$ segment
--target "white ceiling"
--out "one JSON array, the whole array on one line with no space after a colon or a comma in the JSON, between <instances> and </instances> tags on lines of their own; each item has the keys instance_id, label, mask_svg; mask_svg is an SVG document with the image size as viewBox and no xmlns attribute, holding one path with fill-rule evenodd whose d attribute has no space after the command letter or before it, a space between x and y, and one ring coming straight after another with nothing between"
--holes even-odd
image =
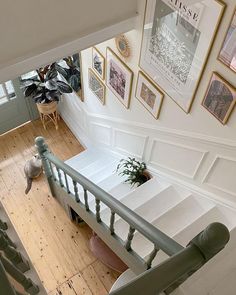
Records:
<instances>
[{"instance_id":1,"label":"white ceiling","mask_svg":"<svg viewBox=\"0 0 236 295\"><path fill-rule=\"evenodd\" d=\"M28 69L40 64L49 62L48 58L56 58L61 57L76 51L76 43L79 51L87 46L98 43L106 38L111 37L123 30L131 28L131 19L134 24L134 19L137 9L137 0L131 0L54 0L10 0L1 2L0 25L0 80L8 78ZM60 48L60 50L55 51L56 48ZM51 54L46 54L51 51ZM54 56L51 55L54 51Z\"/></svg>"}]
</instances>

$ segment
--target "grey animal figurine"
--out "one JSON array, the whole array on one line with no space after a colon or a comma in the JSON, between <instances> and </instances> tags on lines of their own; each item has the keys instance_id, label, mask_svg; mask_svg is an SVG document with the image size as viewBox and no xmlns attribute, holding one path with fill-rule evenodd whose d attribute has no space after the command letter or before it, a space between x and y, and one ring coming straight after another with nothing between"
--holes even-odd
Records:
<instances>
[{"instance_id":1,"label":"grey animal figurine","mask_svg":"<svg viewBox=\"0 0 236 295\"><path fill-rule=\"evenodd\" d=\"M42 162L39 155L37 154L27 161L24 167L24 171L27 181L27 186L25 190L25 194L28 194L32 186L32 183L33 179L39 177L42 171Z\"/></svg>"}]
</instances>

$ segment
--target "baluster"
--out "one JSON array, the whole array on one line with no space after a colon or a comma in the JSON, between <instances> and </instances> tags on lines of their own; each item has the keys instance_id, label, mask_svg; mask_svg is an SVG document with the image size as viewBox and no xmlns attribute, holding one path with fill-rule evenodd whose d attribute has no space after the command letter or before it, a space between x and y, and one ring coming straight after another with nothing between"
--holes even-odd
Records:
<instances>
[{"instance_id":1,"label":"baluster","mask_svg":"<svg viewBox=\"0 0 236 295\"><path fill-rule=\"evenodd\" d=\"M0 219L0 229L5 230L9 229L8 228L8 227L7 223L3 221Z\"/></svg>"},{"instance_id":2,"label":"baluster","mask_svg":"<svg viewBox=\"0 0 236 295\"><path fill-rule=\"evenodd\" d=\"M68 179L66 174L64 171L64 175L66 186L67 192L69 195L70 192L68 183Z\"/></svg>"},{"instance_id":3,"label":"baluster","mask_svg":"<svg viewBox=\"0 0 236 295\"><path fill-rule=\"evenodd\" d=\"M7 258L20 270L23 272L24 272L30 269L28 261L21 255L21 253L11 246L9 244L8 240L2 235L0 235L0 250L2 250Z\"/></svg>"},{"instance_id":4,"label":"baluster","mask_svg":"<svg viewBox=\"0 0 236 295\"><path fill-rule=\"evenodd\" d=\"M114 233L114 228L115 216L115 212L113 211L111 211L110 224L110 232L112 236Z\"/></svg>"},{"instance_id":5,"label":"baluster","mask_svg":"<svg viewBox=\"0 0 236 295\"><path fill-rule=\"evenodd\" d=\"M5 258L1 255L0 254L0 259L7 273L9 273L18 283L22 285L26 292L30 294L31 295L35 295L39 293L39 287L29 278L28 278L18 269Z\"/></svg>"},{"instance_id":6,"label":"baluster","mask_svg":"<svg viewBox=\"0 0 236 295\"><path fill-rule=\"evenodd\" d=\"M100 211L100 200L98 199L96 199L96 219L98 223L101 222Z\"/></svg>"},{"instance_id":7,"label":"baluster","mask_svg":"<svg viewBox=\"0 0 236 295\"><path fill-rule=\"evenodd\" d=\"M130 226L128 235L125 245L126 250L129 251L131 250L131 243L134 236L135 228L134 228Z\"/></svg>"},{"instance_id":8,"label":"baluster","mask_svg":"<svg viewBox=\"0 0 236 295\"><path fill-rule=\"evenodd\" d=\"M52 176L55 182L57 180L54 170L52 166L52 163L49 161L48 161L50 168Z\"/></svg>"},{"instance_id":9,"label":"baluster","mask_svg":"<svg viewBox=\"0 0 236 295\"><path fill-rule=\"evenodd\" d=\"M159 250L158 247L157 249L155 245L154 248L150 254L147 260L147 267L148 269L151 268L152 263L156 255Z\"/></svg>"},{"instance_id":10,"label":"baluster","mask_svg":"<svg viewBox=\"0 0 236 295\"><path fill-rule=\"evenodd\" d=\"M56 167L56 168L58 175L59 183L61 187L65 186L63 185L61 173L59 168Z\"/></svg>"},{"instance_id":11,"label":"baluster","mask_svg":"<svg viewBox=\"0 0 236 295\"><path fill-rule=\"evenodd\" d=\"M10 239L6 232L0 229L0 237L2 235L8 242L10 246L14 247L15 249L16 247L16 246L14 242Z\"/></svg>"},{"instance_id":12,"label":"baluster","mask_svg":"<svg viewBox=\"0 0 236 295\"><path fill-rule=\"evenodd\" d=\"M84 191L84 199L86 211L89 211L88 198L87 190L85 188Z\"/></svg>"},{"instance_id":13,"label":"baluster","mask_svg":"<svg viewBox=\"0 0 236 295\"><path fill-rule=\"evenodd\" d=\"M0 260L0 286L1 294L14 295L22 295L21 293L17 294L15 290L11 284L8 277L5 269Z\"/></svg>"},{"instance_id":14,"label":"baluster","mask_svg":"<svg viewBox=\"0 0 236 295\"><path fill-rule=\"evenodd\" d=\"M77 183L74 179L73 181L74 190L75 198L76 202L80 202L79 195L78 194L78 190Z\"/></svg>"}]
</instances>

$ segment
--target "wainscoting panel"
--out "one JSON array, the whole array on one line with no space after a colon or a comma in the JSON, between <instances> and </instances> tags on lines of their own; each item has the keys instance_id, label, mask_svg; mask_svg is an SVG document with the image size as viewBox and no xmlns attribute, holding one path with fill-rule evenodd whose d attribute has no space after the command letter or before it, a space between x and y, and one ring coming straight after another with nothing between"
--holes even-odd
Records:
<instances>
[{"instance_id":1,"label":"wainscoting panel","mask_svg":"<svg viewBox=\"0 0 236 295\"><path fill-rule=\"evenodd\" d=\"M236 197L236 180L235 176L236 172L236 158L229 158L221 156L217 156L211 166L203 182L209 186L222 192L225 193L229 194Z\"/></svg>"},{"instance_id":2,"label":"wainscoting panel","mask_svg":"<svg viewBox=\"0 0 236 295\"><path fill-rule=\"evenodd\" d=\"M91 122L90 129L90 130L92 137L93 141L103 144L107 146L110 146L111 144L111 137L112 129L111 127L107 125L101 124L95 122Z\"/></svg>"},{"instance_id":3,"label":"wainscoting panel","mask_svg":"<svg viewBox=\"0 0 236 295\"><path fill-rule=\"evenodd\" d=\"M205 155L207 152L202 150L191 147L185 145L175 144L171 142L167 141L159 140L155 139L154 138L149 161L150 164L160 168L163 168L191 179L195 179L194 178L203 160Z\"/></svg>"},{"instance_id":4,"label":"wainscoting panel","mask_svg":"<svg viewBox=\"0 0 236 295\"><path fill-rule=\"evenodd\" d=\"M143 157L145 150L146 145L149 137L138 133L131 132L118 129L114 128L114 148L120 152L123 153L139 158L143 158Z\"/></svg>"},{"instance_id":5,"label":"wainscoting panel","mask_svg":"<svg viewBox=\"0 0 236 295\"><path fill-rule=\"evenodd\" d=\"M210 197L225 203L230 206L236 208L236 183L235 179L236 163L236 142L232 141L223 141L219 138L213 138L205 135L201 135L183 131L173 130L160 128L131 121L129 122L119 118L110 117L102 115L90 113L84 108L84 104L76 97L69 97L61 102L61 113L63 118L76 136L88 147L92 145L103 147L118 153L123 157L130 156L144 160L148 165L151 170L181 185L189 187L194 191L198 191L202 194L208 194Z\"/></svg>"}]
</instances>

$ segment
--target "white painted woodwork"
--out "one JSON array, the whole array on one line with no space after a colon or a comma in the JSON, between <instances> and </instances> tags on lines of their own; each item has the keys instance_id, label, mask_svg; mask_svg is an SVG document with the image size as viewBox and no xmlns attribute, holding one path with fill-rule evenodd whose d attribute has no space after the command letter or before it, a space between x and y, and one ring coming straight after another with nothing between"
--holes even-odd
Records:
<instances>
[{"instance_id":1,"label":"white painted woodwork","mask_svg":"<svg viewBox=\"0 0 236 295\"><path fill-rule=\"evenodd\" d=\"M73 168L84 167L79 171L86 176L93 177L94 182L118 200L140 215L148 221L184 246L188 244L190 240L203 230L212 222L221 222L227 226L231 233L231 238L229 243L223 251L221 252L190 278L179 288L175 291L174 295L221 295L219 291L224 289L219 283L221 277L225 288L232 290L235 283L232 278L236 268L235 261L231 258L236 256L235 248L236 244L236 210L228 207L214 200L198 194L195 192L175 184L171 180L157 174L153 171L152 179L139 187L131 187L124 183L124 179L115 173L115 169L119 159L120 155L109 152L104 149L95 149L89 148L84 152L72 158L67 161ZM139 233L135 232L131 248L144 258L148 256L153 249L153 245ZM116 216L114 226L116 234L125 241L129 231L129 225L118 216ZM101 203L101 219L109 226L110 218L110 210L105 205ZM119 285L134 277L131 270L121 276L114 288ZM156 265L168 258L162 251L159 251L152 264ZM95 212L95 200L93 195L89 194L89 206L91 211ZM102 178L97 176L100 170L103 173L107 166L108 170ZM234 294L229 291L228 295Z\"/></svg>"},{"instance_id":2,"label":"white painted woodwork","mask_svg":"<svg viewBox=\"0 0 236 295\"><path fill-rule=\"evenodd\" d=\"M10 0L3 3L1 7L0 30L1 41L0 54L0 81L5 81L13 78L21 74L76 52L113 37L123 32L135 28L137 9L137 0L128 0L112 1L106 0L94 1L72 0L65 2L62 0L50 0L50 2L43 0L36 2L27 0L17 1Z\"/></svg>"}]
</instances>

